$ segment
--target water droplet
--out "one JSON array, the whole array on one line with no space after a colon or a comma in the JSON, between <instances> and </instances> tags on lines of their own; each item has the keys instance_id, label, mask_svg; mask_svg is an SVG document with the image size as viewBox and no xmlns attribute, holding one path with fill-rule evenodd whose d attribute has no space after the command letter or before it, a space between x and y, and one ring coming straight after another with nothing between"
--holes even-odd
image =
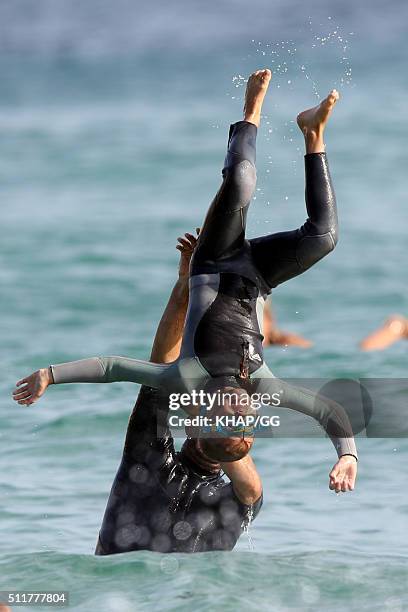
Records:
<instances>
[{"instance_id":1,"label":"water droplet","mask_svg":"<svg viewBox=\"0 0 408 612\"><path fill-rule=\"evenodd\" d=\"M249 505L248 512L246 517L243 521L241 526L245 534L247 535L248 541L249 550L253 551L254 549L254 544L250 533L250 529L252 522L254 513L253 510L253 505Z\"/></svg>"}]
</instances>

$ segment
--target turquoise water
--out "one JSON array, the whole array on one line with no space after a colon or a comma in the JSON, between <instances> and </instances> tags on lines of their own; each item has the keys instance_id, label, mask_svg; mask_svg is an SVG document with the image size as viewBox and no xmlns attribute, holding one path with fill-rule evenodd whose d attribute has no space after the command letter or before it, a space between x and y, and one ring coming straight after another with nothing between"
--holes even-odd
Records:
<instances>
[{"instance_id":1,"label":"turquoise water","mask_svg":"<svg viewBox=\"0 0 408 612\"><path fill-rule=\"evenodd\" d=\"M259 440L252 453L264 481L265 507L250 530L254 551L244 535L233 553L165 556L148 552L97 559L92 554L111 482L120 458L127 421L137 390L130 384L52 388L42 401L29 409L13 405L9 397L14 381L42 365L97 354L118 354L147 357L155 328L177 272L176 237L199 224L218 184L229 122L239 119L243 88L241 76L260 66L270 66L275 73L259 137L258 188L248 224L251 236L293 227L304 221L302 139L293 122L297 113L335 85L343 95L326 138L340 211L341 239L335 252L305 275L282 286L273 294L278 323L315 341L312 350L270 348L265 352L269 366L280 377L406 377L407 343L400 343L383 353L361 354L356 343L392 312L407 313L406 184L407 153L406 144L407 44L403 34L408 10L404 3L345 2L331 13L323 2L307 10L298 2L218 3L205 9L197 3L138 7L122 0L115 3L5 2L0 9L0 187L2 206L2 239L0 244L1 432L0 457L0 589L63 589L70 592L71 608L82 611L175 610L408 610L406 535L408 508L406 489L407 440L403 439L360 439L359 483L352 495L337 496L327 490L327 475L336 457L327 440Z\"/></svg>"}]
</instances>

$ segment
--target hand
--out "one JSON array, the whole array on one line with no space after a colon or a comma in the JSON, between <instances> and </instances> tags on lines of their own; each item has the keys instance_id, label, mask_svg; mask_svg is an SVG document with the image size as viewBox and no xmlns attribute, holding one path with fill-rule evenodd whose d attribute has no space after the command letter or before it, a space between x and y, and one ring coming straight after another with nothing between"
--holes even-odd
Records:
<instances>
[{"instance_id":1,"label":"hand","mask_svg":"<svg viewBox=\"0 0 408 612\"><path fill-rule=\"evenodd\" d=\"M191 258L197 244L198 237L200 232L200 228L196 228L197 237L189 233L185 233L184 237L178 237L178 243L175 248L181 252L179 267L179 278L188 278L189 274L189 266Z\"/></svg>"},{"instance_id":2,"label":"hand","mask_svg":"<svg viewBox=\"0 0 408 612\"><path fill-rule=\"evenodd\" d=\"M351 455L342 455L329 474L330 483L329 481L329 488L336 491L336 493L342 492L353 491L357 474L357 459Z\"/></svg>"},{"instance_id":3,"label":"hand","mask_svg":"<svg viewBox=\"0 0 408 612\"><path fill-rule=\"evenodd\" d=\"M41 397L45 392L48 386L53 383L52 374L49 367L45 369L40 369L29 376L20 380L16 384L16 388L13 392L13 399L21 405L31 405Z\"/></svg>"}]
</instances>

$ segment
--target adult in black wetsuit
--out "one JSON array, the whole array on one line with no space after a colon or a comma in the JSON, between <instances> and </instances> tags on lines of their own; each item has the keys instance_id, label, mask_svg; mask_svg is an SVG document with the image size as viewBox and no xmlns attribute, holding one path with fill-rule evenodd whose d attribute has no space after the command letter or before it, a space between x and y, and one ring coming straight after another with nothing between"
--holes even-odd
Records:
<instances>
[{"instance_id":1,"label":"adult in black wetsuit","mask_svg":"<svg viewBox=\"0 0 408 612\"><path fill-rule=\"evenodd\" d=\"M180 453L176 453L168 423L168 398L158 390L143 386L130 419L121 463L113 484L103 521L96 550L99 555L146 549L163 552L200 552L214 550L231 550L248 522L255 518L262 504L262 491L261 480L249 455L239 461L222 466L232 480L227 484L221 476L221 466L204 455L194 439L187 438ZM178 280L173 290L157 331L150 360L159 363L171 362L178 358L188 301L188 264L195 242L193 235L188 234L180 240L181 260Z\"/></svg>"},{"instance_id":2,"label":"adult in black wetsuit","mask_svg":"<svg viewBox=\"0 0 408 612\"><path fill-rule=\"evenodd\" d=\"M337 211L323 141L324 127L339 96L334 89L320 105L299 114L298 124L305 136L306 203L309 218L301 228L249 240L245 238L246 216L256 180L255 159L255 142L262 104L271 76L270 70L261 70L250 76L247 87L243 120L231 126L221 187L209 209L191 265L190 274L190 300L179 358L172 364L158 364L120 357L96 357L54 366L37 372L19 382L23 387L15 390L15 399L24 404L34 403L51 383L133 381L171 393L205 388L214 381L221 387L244 387L243 381L250 381L257 393L267 394L271 397L278 391L281 396L281 405L301 412L316 419L328 431L340 459L334 469L332 487L341 490L348 490L354 486L357 456L351 427L343 408L305 389L295 388L274 377L263 359L261 321L264 299L273 287L305 271L333 249L337 240ZM245 455L251 445L244 438L224 449L217 443L205 442L205 450L215 459L234 460Z\"/></svg>"}]
</instances>

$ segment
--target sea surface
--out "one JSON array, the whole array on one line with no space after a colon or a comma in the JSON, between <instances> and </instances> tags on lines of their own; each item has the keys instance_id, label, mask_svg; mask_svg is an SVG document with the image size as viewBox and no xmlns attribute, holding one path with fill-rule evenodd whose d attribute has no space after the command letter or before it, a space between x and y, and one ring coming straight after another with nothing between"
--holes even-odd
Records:
<instances>
[{"instance_id":1,"label":"sea surface","mask_svg":"<svg viewBox=\"0 0 408 612\"><path fill-rule=\"evenodd\" d=\"M338 200L341 235L337 250L308 273L276 289L272 299L279 326L313 340L312 349L267 348L266 359L275 375L285 378L406 378L408 344L404 341L383 352L362 354L357 342L392 313L408 314L407 93L407 4L401 1L301 2L297 0L152 3L48 0L6 0L0 4L0 185L1 207L0 279L0 590L69 590L71 610L118 612L145 610L408 611L407 574L407 481L408 443L406 438L360 438L359 480L354 493L337 496L328 490L328 474L336 458L330 442L324 439L261 439L252 452L263 480L265 501L262 512L232 553L165 555L147 552L95 559L93 552L109 489L119 462L128 418L138 391L134 384L75 385L51 389L39 403L28 408L15 405L9 397L15 381L41 366L87 356L117 354L147 359L157 323L177 273L176 236L201 224L207 206L218 187L229 124L240 119L245 77L254 69L268 66L275 72L259 133L257 192L249 215L249 236L295 228L305 220L302 137L295 124L296 115L336 86L342 95L327 132L327 149Z\"/></svg>"}]
</instances>

